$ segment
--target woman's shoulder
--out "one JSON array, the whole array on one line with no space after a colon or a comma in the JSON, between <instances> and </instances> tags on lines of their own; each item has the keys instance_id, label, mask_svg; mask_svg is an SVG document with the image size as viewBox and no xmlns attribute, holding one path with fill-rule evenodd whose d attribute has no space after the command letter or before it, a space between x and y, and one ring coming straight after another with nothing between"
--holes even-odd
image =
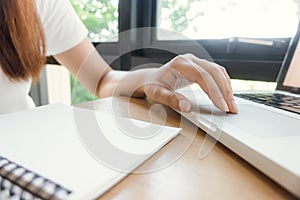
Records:
<instances>
[{"instance_id":1,"label":"woman's shoulder","mask_svg":"<svg viewBox=\"0 0 300 200\"><path fill-rule=\"evenodd\" d=\"M62 15L64 10L67 11L66 9L66 5L71 3L68 1L70 0L35 0L36 5L38 13L39 13L41 17L45 17L48 15L59 14L59 12L62 12ZM54 12L56 13L53 13Z\"/></svg>"}]
</instances>

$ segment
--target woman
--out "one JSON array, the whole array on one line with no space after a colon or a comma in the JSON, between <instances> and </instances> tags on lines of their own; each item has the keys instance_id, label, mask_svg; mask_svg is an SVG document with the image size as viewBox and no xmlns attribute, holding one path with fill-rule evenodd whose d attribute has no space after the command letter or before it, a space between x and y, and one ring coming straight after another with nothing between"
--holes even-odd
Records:
<instances>
[{"instance_id":1,"label":"woman","mask_svg":"<svg viewBox=\"0 0 300 200\"><path fill-rule=\"evenodd\" d=\"M190 82L198 83L208 95L216 106L222 110L228 112L237 113L237 108L234 101L229 77L224 68L218 65L198 58L190 54L178 56L160 68L138 70L130 72L113 71L97 53L87 37L87 31L72 8L68 0L0 0L0 42L1 46L0 51L0 114L28 108L35 106L28 94L32 80L36 80L45 62L45 55L52 55L73 74L92 92L101 97L112 95L113 91L118 94L139 97L147 97L155 101L185 112L190 111L191 105L187 98L175 92L177 79L186 79Z\"/></svg>"}]
</instances>

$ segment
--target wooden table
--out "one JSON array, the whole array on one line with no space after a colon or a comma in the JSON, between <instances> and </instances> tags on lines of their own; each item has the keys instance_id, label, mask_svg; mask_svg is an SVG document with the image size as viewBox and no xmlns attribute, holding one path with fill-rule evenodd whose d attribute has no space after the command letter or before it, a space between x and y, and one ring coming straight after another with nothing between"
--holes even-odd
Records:
<instances>
[{"instance_id":1,"label":"wooden table","mask_svg":"<svg viewBox=\"0 0 300 200\"><path fill-rule=\"evenodd\" d=\"M203 159L198 158L199 149L205 138L205 133L194 125L184 119L174 111L167 107L163 107L166 112L167 120L163 124L182 128L182 132L174 139L150 159L143 164L137 171L150 170L148 173L131 174L98 199L128 199L132 200L137 199L173 199L186 199L190 200L207 199L249 199L253 200L266 199L295 199L290 194L270 179L243 160L221 144L217 143L209 154ZM142 120L149 121L149 109L152 108L152 119L158 123L164 115L161 113L155 113L155 110L160 110L157 105L144 99L126 98L127 97L113 98L110 97L95 101L80 104L76 106L85 108L98 110L102 112L116 112L117 109L119 114L125 116L129 115L134 118ZM165 161L170 163L162 169L153 171L157 163ZM183 154L179 155L180 150Z\"/></svg>"}]
</instances>

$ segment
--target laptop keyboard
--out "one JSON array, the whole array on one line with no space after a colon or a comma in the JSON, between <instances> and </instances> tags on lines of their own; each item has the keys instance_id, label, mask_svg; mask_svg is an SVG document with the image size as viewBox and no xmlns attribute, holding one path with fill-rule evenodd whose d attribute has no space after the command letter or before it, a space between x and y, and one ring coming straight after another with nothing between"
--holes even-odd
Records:
<instances>
[{"instance_id":1,"label":"laptop keyboard","mask_svg":"<svg viewBox=\"0 0 300 200\"><path fill-rule=\"evenodd\" d=\"M249 100L266 105L284 110L295 113L300 114L300 97L291 96L277 93L245 93L241 94L235 94L235 96L245 99Z\"/></svg>"}]
</instances>

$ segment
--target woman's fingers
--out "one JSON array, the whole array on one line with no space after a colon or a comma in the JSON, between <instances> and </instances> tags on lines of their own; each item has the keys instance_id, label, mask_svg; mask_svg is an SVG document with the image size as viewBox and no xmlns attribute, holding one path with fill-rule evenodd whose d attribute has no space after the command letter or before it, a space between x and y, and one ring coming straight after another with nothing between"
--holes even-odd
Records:
<instances>
[{"instance_id":1,"label":"woman's fingers","mask_svg":"<svg viewBox=\"0 0 300 200\"><path fill-rule=\"evenodd\" d=\"M167 105L175 109L185 112L189 112L191 109L191 104L186 97L181 94L175 92L175 91L167 89L167 88L162 85L153 83L146 86L145 87L145 92L148 97L157 102L162 104Z\"/></svg>"},{"instance_id":2,"label":"woman's fingers","mask_svg":"<svg viewBox=\"0 0 300 200\"><path fill-rule=\"evenodd\" d=\"M215 80L212 76L210 76L212 75L202 68L195 66L195 63L191 63L193 62L189 63L194 66L195 71L192 76L196 76L195 79L195 83L199 84L202 88L206 88L207 92L206 92L216 107L226 112L228 112L230 111L226 101L218 85Z\"/></svg>"},{"instance_id":3,"label":"woman's fingers","mask_svg":"<svg viewBox=\"0 0 300 200\"><path fill-rule=\"evenodd\" d=\"M229 108L230 112L235 113L239 112L238 111L238 110L233 94L233 90L232 90L230 78L225 68L219 65L216 66L220 68L220 69L224 75L224 76L227 80L229 84L229 86L231 90L231 92L229 96L228 95L226 99L228 106L229 104Z\"/></svg>"},{"instance_id":4,"label":"woman's fingers","mask_svg":"<svg viewBox=\"0 0 300 200\"><path fill-rule=\"evenodd\" d=\"M192 55L188 54L187 55L179 56L174 59L171 63L171 67L175 69L179 72L188 80L192 82L198 83L202 89L206 92L212 101L216 106L222 110L227 112L229 111L235 113L237 112L237 108L234 102L233 93L230 82L230 78L225 70L216 64L205 60L202 60Z\"/></svg>"}]
</instances>

